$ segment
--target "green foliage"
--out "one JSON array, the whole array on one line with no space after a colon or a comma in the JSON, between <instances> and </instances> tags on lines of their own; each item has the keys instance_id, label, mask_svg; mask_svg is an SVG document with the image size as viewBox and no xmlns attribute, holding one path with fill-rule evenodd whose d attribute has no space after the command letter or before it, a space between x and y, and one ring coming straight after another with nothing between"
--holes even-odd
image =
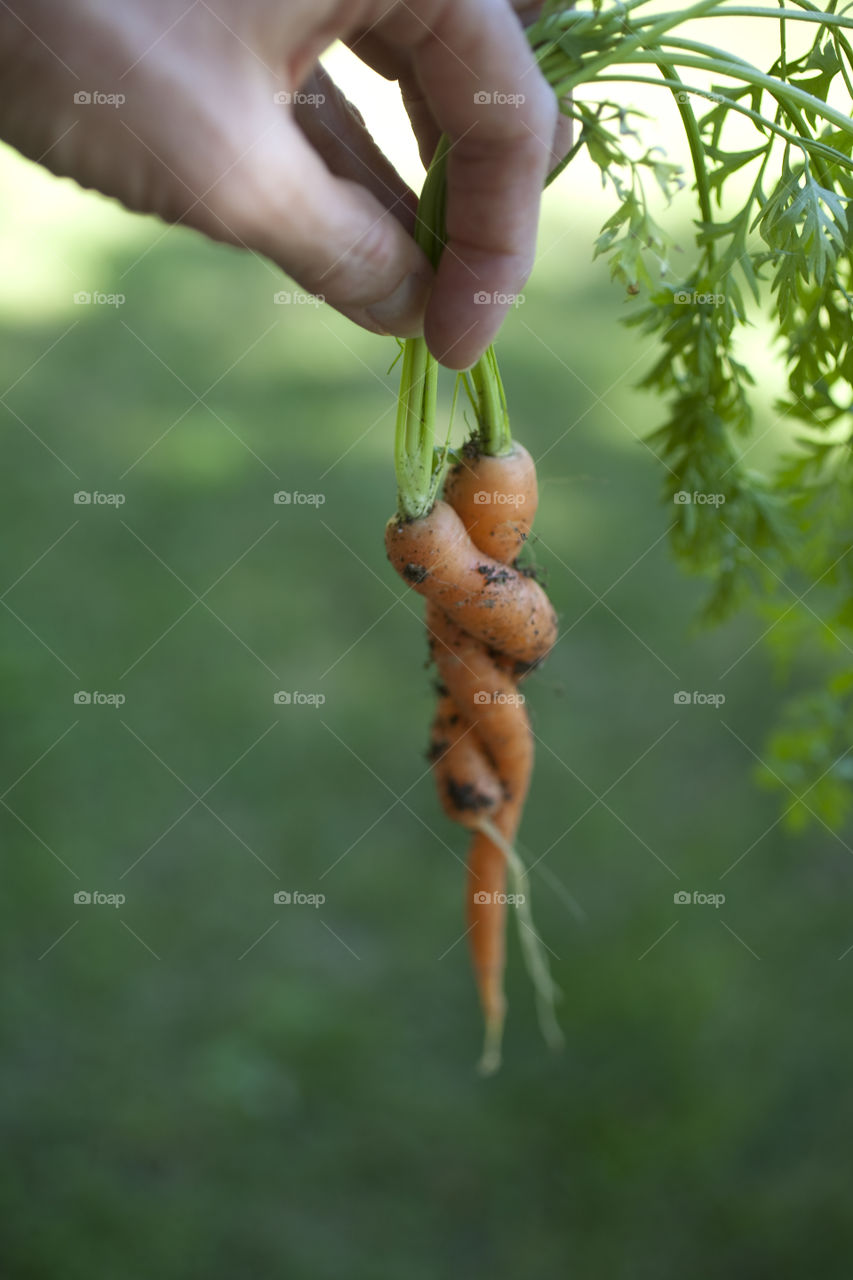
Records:
<instances>
[{"instance_id":1,"label":"green foliage","mask_svg":"<svg viewBox=\"0 0 853 1280\"><path fill-rule=\"evenodd\" d=\"M611 278L622 283L630 294L639 293L641 284L651 287L656 277L665 267L668 236L651 216L642 175L651 175L667 200L683 185L680 167L671 163L655 147L634 159L626 148L626 141L638 138L638 132L628 123L632 115L641 118L641 113L629 111L612 102L604 102L591 108L579 103L575 114L581 125L580 145L585 145L590 157L599 168L604 186L611 185L619 201L614 213L606 222L596 243L594 256L609 255ZM606 126L614 121L618 122L618 133Z\"/></svg>"},{"instance_id":2,"label":"green foliage","mask_svg":"<svg viewBox=\"0 0 853 1280\"><path fill-rule=\"evenodd\" d=\"M785 821L792 830L800 830L816 819L838 829L850 815L853 804L853 758L853 672L847 670L830 680L824 688L793 700L787 705L780 725L771 736L765 761L757 770L758 781L765 786L786 793Z\"/></svg>"},{"instance_id":3,"label":"green foliage","mask_svg":"<svg viewBox=\"0 0 853 1280\"><path fill-rule=\"evenodd\" d=\"M611 277L641 302L626 322L657 338L660 352L639 384L667 402L667 418L647 438L664 465L664 499L671 506L673 550L688 568L708 576L712 590L702 616L719 621L744 605L777 612L772 641L779 651L792 628L805 648L820 644L828 627L837 642L840 674L829 687L790 705L770 746L771 766L763 779L782 789L808 788L810 798L792 810L799 823L813 816L835 825L849 812L847 746L853 739L848 670L853 651L853 569L848 567L849 531L853 526L850 467L853 349L851 343L853 150L851 17L811 6L764 12L769 48L778 50L767 73L732 53L679 35L686 17L726 15L727 5L712 1L681 11L647 14L645 0L627 5L596 3L574 11L552 3L529 34L543 69L559 94L574 94L564 110L580 123L580 139L618 202L595 244L595 254L608 256ZM653 83L650 70L676 99L689 144L698 209L693 262L678 280L672 279L667 233L654 218L642 179L652 173L666 200L682 179L675 165L643 146L643 117L625 105L624 82ZM795 452L765 476L744 464L754 439L750 373L736 355L739 331L759 310L770 314L787 372L787 390L778 413L806 424ZM623 105L584 101L585 85L621 81ZM819 586L826 618L790 606ZM733 119L749 120L756 134L753 144L731 143ZM793 30L811 40L804 52L788 57ZM697 78L726 78L710 90L690 82ZM693 109L705 101L713 104L698 119Z\"/></svg>"}]
</instances>

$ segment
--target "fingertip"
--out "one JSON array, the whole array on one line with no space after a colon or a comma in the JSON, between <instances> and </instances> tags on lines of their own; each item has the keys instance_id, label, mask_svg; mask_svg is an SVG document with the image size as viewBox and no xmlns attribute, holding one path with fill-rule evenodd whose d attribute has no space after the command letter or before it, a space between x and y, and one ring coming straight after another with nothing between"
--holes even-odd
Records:
<instances>
[{"instance_id":1,"label":"fingertip","mask_svg":"<svg viewBox=\"0 0 853 1280\"><path fill-rule=\"evenodd\" d=\"M431 354L444 367L454 372L465 372L475 365L498 333L502 317L484 316L466 329L462 329L445 315L435 312L428 306L424 327L424 337Z\"/></svg>"},{"instance_id":2,"label":"fingertip","mask_svg":"<svg viewBox=\"0 0 853 1280\"><path fill-rule=\"evenodd\" d=\"M429 349L440 363L453 370L462 371L475 363L497 336L509 310L524 301L523 287L530 273L530 263L525 260L504 256L499 257L470 250L464 259L451 245L445 251L427 307L424 334ZM490 289L482 288L485 282L489 282Z\"/></svg>"}]
</instances>

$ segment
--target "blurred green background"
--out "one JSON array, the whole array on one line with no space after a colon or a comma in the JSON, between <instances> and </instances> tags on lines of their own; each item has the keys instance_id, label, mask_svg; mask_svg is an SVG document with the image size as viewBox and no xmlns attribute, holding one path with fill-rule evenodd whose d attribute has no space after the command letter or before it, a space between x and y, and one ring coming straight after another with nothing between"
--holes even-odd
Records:
<instances>
[{"instance_id":1,"label":"blurred green background","mask_svg":"<svg viewBox=\"0 0 853 1280\"><path fill-rule=\"evenodd\" d=\"M481 1028L462 935L464 836L441 816L424 760L432 701L419 603L386 565L381 532L393 505L394 345L358 332L332 313L272 299L287 283L266 263L121 213L2 155L0 402L3 442L0 644L2 691L2 1137L0 1273L21 1278L264 1276L390 1280L471 1274L507 1277L849 1276L849 1029L851 849L822 830L797 840L785 834L776 799L755 790L751 775L779 696L751 618L706 635L691 630L702 591L670 562L656 460L641 442L660 410L633 389L647 355L642 339L618 326L626 304L591 257L585 212L550 203L539 268L500 342L516 433L542 462L536 553L565 633L527 693L540 749L523 833L540 927L562 990L566 1051L553 1057L541 1042L515 936L511 938L505 1068L488 1082L474 1075ZM677 690L726 693L723 708L674 704ZM326 894L323 907L273 904L279 889ZM676 891L726 894L722 907L675 904ZM323 706L274 704L279 689L323 694ZM75 904L77 891L125 894L121 907ZM121 306L73 304L79 290L125 295ZM274 505L275 491L322 494L323 505ZM74 705L78 690L123 695L124 705ZM76 491L124 495L124 504L74 504Z\"/></svg>"}]
</instances>

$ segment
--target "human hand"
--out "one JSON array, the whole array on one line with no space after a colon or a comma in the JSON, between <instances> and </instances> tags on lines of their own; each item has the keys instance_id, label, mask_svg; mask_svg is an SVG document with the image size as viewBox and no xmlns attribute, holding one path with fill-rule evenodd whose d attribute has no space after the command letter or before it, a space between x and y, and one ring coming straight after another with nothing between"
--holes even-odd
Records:
<instances>
[{"instance_id":1,"label":"human hand","mask_svg":"<svg viewBox=\"0 0 853 1280\"><path fill-rule=\"evenodd\" d=\"M452 369L469 366L495 336L507 304L478 305L475 294L518 294L532 268L541 189L553 155L557 106L529 51L519 21L507 0L147 0L5 0L0 11L0 136L51 170L119 199L127 208L183 224L268 257L306 288L367 329L406 337L424 331L432 352ZM448 160L447 247L436 275L412 238L416 201L318 62L319 54L338 37L383 74L399 79L424 156L443 130L454 144ZM95 94L120 97L119 106L79 98ZM479 104L474 96L485 91L494 101Z\"/></svg>"}]
</instances>

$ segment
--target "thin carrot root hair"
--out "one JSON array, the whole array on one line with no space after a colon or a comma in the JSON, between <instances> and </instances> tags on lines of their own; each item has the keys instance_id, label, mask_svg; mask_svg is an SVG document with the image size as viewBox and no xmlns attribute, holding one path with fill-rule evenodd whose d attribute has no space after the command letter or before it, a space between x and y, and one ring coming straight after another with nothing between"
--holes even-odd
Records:
<instances>
[{"instance_id":1,"label":"thin carrot root hair","mask_svg":"<svg viewBox=\"0 0 853 1280\"><path fill-rule=\"evenodd\" d=\"M489 1076L494 1074L500 1069L502 1061L502 1051L503 1031L505 1019L505 1006L499 1014L492 1014L486 1017L485 1022L484 1040L482 1053L477 1066L478 1073L482 1076Z\"/></svg>"},{"instance_id":2,"label":"thin carrot root hair","mask_svg":"<svg viewBox=\"0 0 853 1280\"><path fill-rule=\"evenodd\" d=\"M556 1018L555 1005L563 994L551 976L543 942L535 927L531 907L529 880L526 868L516 849L489 818L483 816L475 825L503 854L507 864L508 873L516 898L518 934L526 969L534 988L538 1022L544 1039L551 1049L558 1050L564 1045L564 1037ZM489 1043L490 1030L487 1023L484 1057ZM498 1040L498 1062L500 1043Z\"/></svg>"}]
</instances>

